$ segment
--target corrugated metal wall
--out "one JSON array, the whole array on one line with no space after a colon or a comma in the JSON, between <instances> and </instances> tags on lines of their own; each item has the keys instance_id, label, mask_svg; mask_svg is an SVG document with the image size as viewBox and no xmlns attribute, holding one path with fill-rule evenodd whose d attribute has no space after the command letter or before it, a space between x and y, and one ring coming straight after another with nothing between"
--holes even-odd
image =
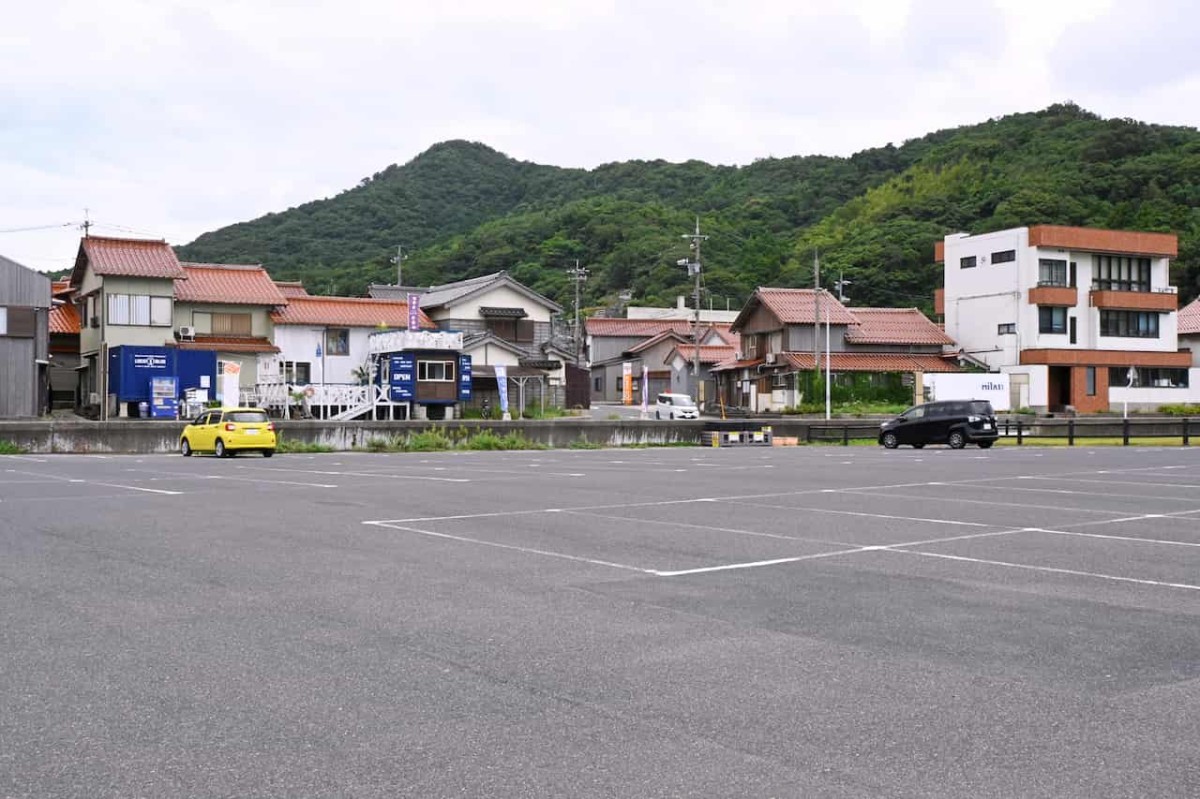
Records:
<instances>
[{"instance_id":1,"label":"corrugated metal wall","mask_svg":"<svg viewBox=\"0 0 1200 799\"><path fill-rule=\"evenodd\" d=\"M51 282L48 277L0 255L0 306L12 308L35 308L33 336L0 335L0 418L40 416L42 405L38 360L48 361L48 311L51 300L50 290Z\"/></svg>"}]
</instances>

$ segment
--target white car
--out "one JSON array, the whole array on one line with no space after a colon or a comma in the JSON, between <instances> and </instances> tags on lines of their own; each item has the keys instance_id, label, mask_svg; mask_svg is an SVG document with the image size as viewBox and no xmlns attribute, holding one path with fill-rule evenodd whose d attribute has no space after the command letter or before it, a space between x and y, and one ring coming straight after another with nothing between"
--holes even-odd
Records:
<instances>
[{"instance_id":1,"label":"white car","mask_svg":"<svg viewBox=\"0 0 1200 799\"><path fill-rule=\"evenodd\" d=\"M687 394L664 393L657 395L655 415L655 419L698 419L700 414L698 408L692 398Z\"/></svg>"}]
</instances>

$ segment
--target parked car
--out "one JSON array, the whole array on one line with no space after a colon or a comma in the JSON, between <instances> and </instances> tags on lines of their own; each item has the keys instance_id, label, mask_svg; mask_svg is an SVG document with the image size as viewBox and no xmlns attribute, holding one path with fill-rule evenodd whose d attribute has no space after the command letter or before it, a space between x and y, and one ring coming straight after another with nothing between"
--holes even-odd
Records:
<instances>
[{"instance_id":1,"label":"parked car","mask_svg":"<svg viewBox=\"0 0 1200 799\"><path fill-rule=\"evenodd\" d=\"M655 419L699 419L699 410L694 401L689 395L673 393L663 393L656 396Z\"/></svg>"},{"instance_id":2,"label":"parked car","mask_svg":"<svg viewBox=\"0 0 1200 799\"><path fill-rule=\"evenodd\" d=\"M882 424L878 440L885 448L893 449L902 444L907 444L919 449L928 444L948 444L951 448L960 449L971 442L983 449L990 448L999 435L993 409L989 401L977 400L932 402L912 407L899 416Z\"/></svg>"},{"instance_id":3,"label":"parked car","mask_svg":"<svg viewBox=\"0 0 1200 799\"><path fill-rule=\"evenodd\" d=\"M186 457L195 452L212 452L219 457L228 457L240 451L260 451L265 458L274 455L277 441L274 425L264 410L256 408L235 408L231 409L214 409L203 412L185 427L180 436L180 453Z\"/></svg>"}]
</instances>

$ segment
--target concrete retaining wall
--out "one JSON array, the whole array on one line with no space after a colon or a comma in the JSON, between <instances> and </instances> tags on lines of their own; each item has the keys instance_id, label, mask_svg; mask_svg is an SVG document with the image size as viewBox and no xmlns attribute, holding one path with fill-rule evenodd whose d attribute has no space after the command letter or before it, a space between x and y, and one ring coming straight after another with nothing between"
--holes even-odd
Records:
<instances>
[{"instance_id":1,"label":"concrete retaining wall","mask_svg":"<svg viewBox=\"0 0 1200 799\"><path fill-rule=\"evenodd\" d=\"M326 446L336 450L365 449L372 440L418 433L437 425L453 436L486 429L502 434L512 431L552 448L565 448L580 442L603 446L701 444L704 430L757 430L769 425L776 437L794 437L802 442L873 438L878 434L878 420L861 419L833 420L790 419L710 421L675 421L637 420L599 421L580 419L549 420L417 422L382 422L276 421L277 429L285 440ZM66 421L0 421L0 442L8 441L31 453L114 453L147 454L176 452L183 422L146 420L98 422L70 420ZM1183 436L1184 419L1157 417L1129 419L1132 438L1154 436ZM1121 437L1124 423L1119 417L1074 419L1074 433L1084 445L1088 436ZM1022 424L1024 436L1067 436L1067 419L1046 419ZM1200 434L1200 420L1189 421L1190 434ZM1016 436L1015 422L1007 432Z\"/></svg>"}]
</instances>

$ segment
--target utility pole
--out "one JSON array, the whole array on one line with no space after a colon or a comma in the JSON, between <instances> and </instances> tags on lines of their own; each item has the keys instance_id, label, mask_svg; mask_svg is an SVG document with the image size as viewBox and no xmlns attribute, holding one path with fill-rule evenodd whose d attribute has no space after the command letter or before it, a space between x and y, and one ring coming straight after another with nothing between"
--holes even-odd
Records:
<instances>
[{"instance_id":1,"label":"utility pole","mask_svg":"<svg viewBox=\"0 0 1200 799\"><path fill-rule=\"evenodd\" d=\"M694 342L693 373L696 381L697 403L702 403L706 399L701 395L700 364L700 324L701 302L701 243L709 237L700 233L699 218L697 215L694 233L681 235L685 239L690 239L690 248L693 252L692 260L684 259L676 263L687 266L689 275L693 275L695 279L694 296L694 323L693 338Z\"/></svg>"},{"instance_id":2,"label":"utility pole","mask_svg":"<svg viewBox=\"0 0 1200 799\"><path fill-rule=\"evenodd\" d=\"M402 262L408 257L404 255L402 245L397 245L397 254L390 261L397 266L397 279L396 286L403 286L402 273Z\"/></svg>"},{"instance_id":3,"label":"utility pole","mask_svg":"<svg viewBox=\"0 0 1200 799\"><path fill-rule=\"evenodd\" d=\"M813 386L815 390L816 379L819 373L819 331L821 303L821 294L818 252L814 249L813 271L814 277L814 302L813 343L814 365L814 377Z\"/></svg>"},{"instance_id":4,"label":"utility pole","mask_svg":"<svg viewBox=\"0 0 1200 799\"><path fill-rule=\"evenodd\" d=\"M575 267L567 270L569 278L574 282L575 288L574 328L573 333L576 361L577 366L582 362L582 350L583 338L580 327L580 296L581 284L586 281L589 273L588 269L579 265L579 259L575 259Z\"/></svg>"},{"instance_id":5,"label":"utility pole","mask_svg":"<svg viewBox=\"0 0 1200 799\"><path fill-rule=\"evenodd\" d=\"M92 224L89 217L89 209L85 208L85 217L84 222L79 226L83 230L84 238L90 238L90 228Z\"/></svg>"}]
</instances>

